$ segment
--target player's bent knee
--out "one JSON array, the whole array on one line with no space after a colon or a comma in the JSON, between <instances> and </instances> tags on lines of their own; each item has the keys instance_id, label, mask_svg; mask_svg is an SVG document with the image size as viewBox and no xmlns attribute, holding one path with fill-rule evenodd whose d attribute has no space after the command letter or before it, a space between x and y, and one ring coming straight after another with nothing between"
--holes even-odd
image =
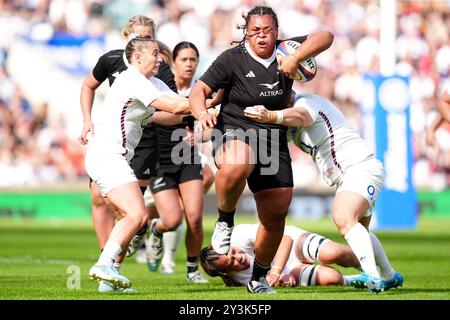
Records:
<instances>
[{"instance_id":1,"label":"player's bent knee","mask_svg":"<svg viewBox=\"0 0 450 320\"><path fill-rule=\"evenodd\" d=\"M91 197L92 205L98 207L105 205L105 201L103 196L102 196L100 192L93 192Z\"/></svg>"},{"instance_id":2,"label":"player's bent knee","mask_svg":"<svg viewBox=\"0 0 450 320\"><path fill-rule=\"evenodd\" d=\"M356 217L343 215L333 214L333 220L339 231L342 236L346 236L345 235L354 225L358 223L358 219Z\"/></svg>"},{"instance_id":3,"label":"player's bent knee","mask_svg":"<svg viewBox=\"0 0 450 320\"><path fill-rule=\"evenodd\" d=\"M163 219L163 224L168 231L175 231L182 223L182 216L178 217L172 217Z\"/></svg>"},{"instance_id":4,"label":"player's bent knee","mask_svg":"<svg viewBox=\"0 0 450 320\"><path fill-rule=\"evenodd\" d=\"M223 175L220 175L224 181L228 184L235 184L246 179L247 177L247 172L248 170L246 165L222 165L220 172ZM219 180L219 178L216 179Z\"/></svg>"},{"instance_id":5,"label":"player's bent knee","mask_svg":"<svg viewBox=\"0 0 450 320\"><path fill-rule=\"evenodd\" d=\"M188 223L188 227L192 233L197 233L195 234L203 232L203 228L201 219L197 219L199 220L193 221Z\"/></svg>"},{"instance_id":6,"label":"player's bent knee","mask_svg":"<svg viewBox=\"0 0 450 320\"><path fill-rule=\"evenodd\" d=\"M335 269L330 267L322 266L317 270L317 272L315 282L316 285L324 286L333 285L342 285L343 283L343 278L341 273Z\"/></svg>"}]
</instances>

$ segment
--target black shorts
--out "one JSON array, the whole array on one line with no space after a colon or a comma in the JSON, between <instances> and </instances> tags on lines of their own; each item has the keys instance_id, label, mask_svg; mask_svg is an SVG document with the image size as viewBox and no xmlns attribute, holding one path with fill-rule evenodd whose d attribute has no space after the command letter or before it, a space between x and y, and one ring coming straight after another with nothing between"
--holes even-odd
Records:
<instances>
[{"instance_id":1,"label":"black shorts","mask_svg":"<svg viewBox=\"0 0 450 320\"><path fill-rule=\"evenodd\" d=\"M272 130L268 133L262 133L259 130L249 131L240 130L226 125L215 127L220 130L222 134L221 138L213 140L213 157L217 151L225 142L235 140L243 141L251 147L255 153L256 159L255 167L247 180L249 188L253 193L268 189L277 188L293 188L293 178L290 155L288 147L286 130Z\"/></svg>"},{"instance_id":2,"label":"black shorts","mask_svg":"<svg viewBox=\"0 0 450 320\"><path fill-rule=\"evenodd\" d=\"M140 141L138 145L134 151L134 155L130 163L131 168L133 169L137 179L142 180L146 180L152 177L156 176L157 171L159 163L159 143L157 131L156 127L153 125L149 125L144 129L143 134Z\"/></svg>"},{"instance_id":3,"label":"black shorts","mask_svg":"<svg viewBox=\"0 0 450 320\"><path fill-rule=\"evenodd\" d=\"M186 164L176 165L172 164L170 165L160 165L157 171L156 176L151 179L150 184L150 188L153 194L157 193L161 191L170 189L174 189L178 188L178 185L188 181L195 180L203 180L203 173L201 164Z\"/></svg>"}]
</instances>

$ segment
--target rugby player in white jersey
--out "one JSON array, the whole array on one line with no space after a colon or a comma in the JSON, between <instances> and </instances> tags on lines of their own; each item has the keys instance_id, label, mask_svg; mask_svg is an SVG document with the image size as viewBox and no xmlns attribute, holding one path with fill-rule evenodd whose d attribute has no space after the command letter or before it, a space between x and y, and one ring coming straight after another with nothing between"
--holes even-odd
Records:
<instances>
[{"instance_id":1,"label":"rugby player in white jersey","mask_svg":"<svg viewBox=\"0 0 450 320\"><path fill-rule=\"evenodd\" d=\"M337 187L332 209L333 219L339 231L351 248L360 262L363 272L359 280L355 280L355 286L366 285L370 292L378 292L402 285L404 276L394 271L377 237L368 229L374 204L383 184L384 170L381 162L377 160L364 141L338 108L324 98L313 94L300 94L295 96L294 107L276 111L269 111L263 106L248 107L244 112L247 117L255 121L265 123L273 123L277 122L295 129L292 135L294 144L305 152L311 155L318 167L322 177L329 185Z\"/></svg>"},{"instance_id":2,"label":"rugby player in white jersey","mask_svg":"<svg viewBox=\"0 0 450 320\"><path fill-rule=\"evenodd\" d=\"M360 264L352 251L348 246L334 242L320 235L303 230L293 226L285 226L284 233L269 272L266 277L268 282L271 286L315 286L338 285L349 285L354 276L343 276L338 270L326 265L335 264L345 267L359 268ZM235 226L231 238L231 248L226 255L220 255L210 246L203 248L200 255L201 265L210 276L220 276L227 286L243 286L249 282L252 274L255 255L254 250L259 224L240 224Z\"/></svg>"},{"instance_id":3,"label":"rugby player in white jersey","mask_svg":"<svg viewBox=\"0 0 450 320\"><path fill-rule=\"evenodd\" d=\"M189 104L187 99L178 95L169 89L166 84L154 77L158 71L161 59L156 41L149 37L138 37L129 41L125 50L125 54L130 66L117 77L107 94L105 100L105 105L99 112L95 135L88 145L85 161L86 171L107 198L121 211L124 217L116 223L97 262L89 271L91 279L108 282L118 288L127 288L131 286L131 282L113 267L113 263L117 256L125 249L136 232L146 225L148 218L139 184L134 172L130 165L136 147L142 135L143 129L151 119L156 109L175 114L181 114L189 111ZM160 112L153 117L161 118L157 121L162 124L164 113Z\"/></svg>"}]
</instances>

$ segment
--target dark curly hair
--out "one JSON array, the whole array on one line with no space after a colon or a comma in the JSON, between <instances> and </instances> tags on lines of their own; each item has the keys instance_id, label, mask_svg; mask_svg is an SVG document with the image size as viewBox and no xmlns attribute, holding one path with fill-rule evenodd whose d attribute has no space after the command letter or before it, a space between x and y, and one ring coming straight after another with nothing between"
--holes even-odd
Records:
<instances>
[{"instance_id":1,"label":"dark curly hair","mask_svg":"<svg viewBox=\"0 0 450 320\"><path fill-rule=\"evenodd\" d=\"M200 259L200 263L206 274L212 277L220 276L226 286L242 286L242 284L235 282L229 274L219 269L216 265L214 261L218 260L222 256L214 250L211 245L207 247L202 248L199 255Z\"/></svg>"},{"instance_id":2,"label":"dark curly hair","mask_svg":"<svg viewBox=\"0 0 450 320\"><path fill-rule=\"evenodd\" d=\"M272 19L275 25L276 29L278 29L278 21L276 13L275 13L271 7L263 6L256 6L251 10L244 16L245 22L245 24L239 26L239 28L244 30L243 31L244 36L242 40L238 41L232 41L231 45L236 43L241 44L247 39L248 35L247 31L249 22L252 15L257 15L261 16L268 15L273 18Z\"/></svg>"}]
</instances>

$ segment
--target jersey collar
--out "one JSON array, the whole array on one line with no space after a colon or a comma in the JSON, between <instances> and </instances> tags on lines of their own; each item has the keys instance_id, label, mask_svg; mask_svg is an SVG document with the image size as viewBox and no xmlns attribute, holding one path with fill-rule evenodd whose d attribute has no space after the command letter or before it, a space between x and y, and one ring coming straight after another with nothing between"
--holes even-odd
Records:
<instances>
[{"instance_id":1,"label":"jersey collar","mask_svg":"<svg viewBox=\"0 0 450 320\"><path fill-rule=\"evenodd\" d=\"M269 68L269 67L275 59L276 55L276 50L273 51L272 56L266 59L261 58L255 54L249 45L248 42L245 42L244 44L247 51L253 59L262 64L266 69Z\"/></svg>"}]
</instances>

